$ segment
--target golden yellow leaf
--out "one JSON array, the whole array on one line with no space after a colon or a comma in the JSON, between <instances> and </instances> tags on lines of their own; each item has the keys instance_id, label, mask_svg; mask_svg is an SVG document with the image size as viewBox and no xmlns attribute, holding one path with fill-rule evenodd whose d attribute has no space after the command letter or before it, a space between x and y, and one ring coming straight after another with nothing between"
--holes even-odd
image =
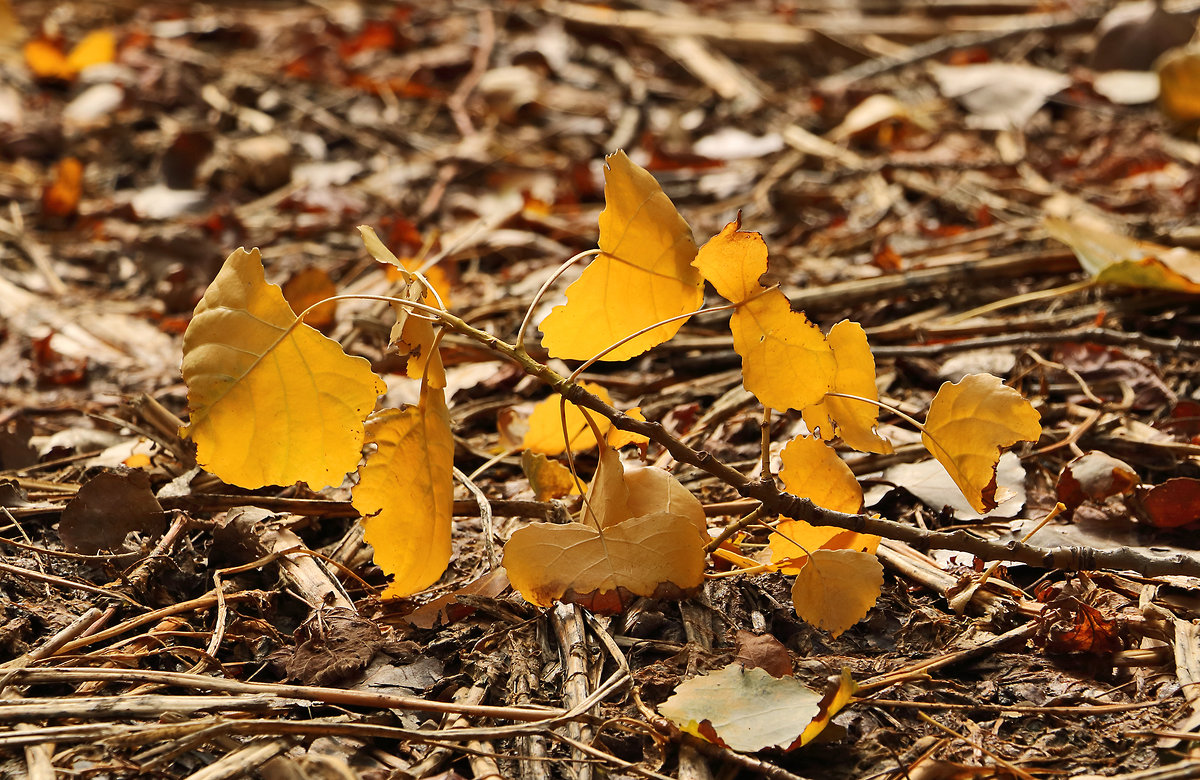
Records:
<instances>
[{"instance_id":1,"label":"golden yellow leaf","mask_svg":"<svg viewBox=\"0 0 1200 780\"><path fill-rule=\"evenodd\" d=\"M1002 449L1021 441L1036 441L1041 435L1040 415L1019 392L1006 386L996 377L986 374L965 376L959 383L944 383L930 404L922 440L928 450L946 469L967 500L977 512L984 513L996 507L1000 499L996 495L996 468Z\"/></svg>"},{"instance_id":2,"label":"golden yellow leaf","mask_svg":"<svg viewBox=\"0 0 1200 780\"><path fill-rule=\"evenodd\" d=\"M596 446L596 438L584 415L584 409L567 402L565 409L567 439L564 440L562 417L560 413L561 397L554 395L537 404L528 419L528 429L522 443L522 448L549 455L557 455L566 451L569 442L572 452L586 451ZM585 382L580 385L589 392L611 405L612 400L605 387L593 383ZM607 435L611 426L610 421L596 412L587 411L603 435Z\"/></svg>"},{"instance_id":3,"label":"golden yellow leaf","mask_svg":"<svg viewBox=\"0 0 1200 780\"><path fill-rule=\"evenodd\" d=\"M385 598L411 595L438 581L451 558L451 524L453 508L453 440L443 390L424 385L419 406L384 410L367 421L368 441L376 446L360 470L360 478L352 493L352 505L363 515L364 538L375 549L374 563L394 578L383 594Z\"/></svg>"},{"instance_id":4,"label":"golden yellow leaf","mask_svg":"<svg viewBox=\"0 0 1200 780\"><path fill-rule=\"evenodd\" d=\"M703 301L703 278L690 264L697 254L691 231L651 174L630 161L621 150L605 158L605 208L599 219L599 246L602 252L566 290L568 304L555 307L541 324L542 343L552 357L587 360L625 337L660 321L696 310ZM629 341L603 358L608 361L627 360L669 339L683 326L683 318L656 328Z\"/></svg>"},{"instance_id":5,"label":"golden yellow leaf","mask_svg":"<svg viewBox=\"0 0 1200 780\"><path fill-rule=\"evenodd\" d=\"M649 442L649 438L643 435L622 430L613 426L608 431L607 440L608 446L614 449L619 449L629 444L643 445ZM623 412L627 416L642 421L646 420L639 407L634 407Z\"/></svg>"},{"instance_id":6,"label":"golden yellow leaf","mask_svg":"<svg viewBox=\"0 0 1200 780\"><path fill-rule=\"evenodd\" d=\"M836 366L832 350L819 328L808 320L803 313L793 312L785 295L776 289L743 303L732 315L730 323L735 350L742 358L743 384L764 406L779 410L795 409L800 410L819 402L831 390Z\"/></svg>"},{"instance_id":7,"label":"golden yellow leaf","mask_svg":"<svg viewBox=\"0 0 1200 780\"><path fill-rule=\"evenodd\" d=\"M693 264L718 293L733 303L740 303L763 289L759 280L768 268L768 250L760 233L740 230L740 213L738 219L727 224L722 230L699 249Z\"/></svg>"},{"instance_id":8,"label":"golden yellow leaf","mask_svg":"<svg viewBox=\"0 0 1200 780\"><path fill-rule=\"evenodd\" d=\"M703 514L698 501L682 497L687 491L667 473L654 469L631 469L632 480L625 472L616 451L602 447L599 468L588 490L582 521L563 524L533 523L514 532L506 545L503 562L513 586L531 603L547 607L557 600L579 603L596 612L618 612L635 596L666 598L683 596L702 585L705 564ZM700 528L695 513L699 508Z\"/></svg>"},{"instance_id":9,"label":"golden yellow leaf","mask_svg":"<svg viewBox=\"0 0 1200 780\"><path fill-rule=\"evenodd\" d=\"M521 460L522 469L535 493L535 499L539 501L547 501L580 492L575 479L568 468L559 462L549 458L543 454L527 450L522 453Z\"/></svg>"},{"instance_id":10,"label":"golden yellow leaf","mask_svg":"<svg viewBox=\"0 0 1200 780\"><path fill-rule=\"evenodd\" d=\"M878 407L870 403L844 398L826 396L823 400L803 410L802 415L807 426L826 440L832 439L836 432L847 445L859 451L886 454L893 452L892 444L874 431L878 421ZM857 323L844 319L833 326L826 337L836 363L831 392L848 394L871 400L878 400L874 359L863 328Z\"/></svg>"},{"instance_id":11,"label":"golden yellow leaf","mask_svg":"<svg viewBox=\"0 0 1200 780\"><path fill-rule=\"evenodd\" d=\"M404 356L408 356L406 367L407 376L411 379L423 379L434 388L446 388L446 373L439 349L435 347L436 333L433 322L424 316L416 316L401 304L393 303L392 307L397 319L391 331L389 348ZM405 295L420 296L423 285L414 279Z\"/></svg>"},{"instance_id":12,"label":"golden yellow leaf","mask_svg":"<svg viewBox=\"0 0 1200 780\"><path fill-rule=\"evenodd\" d=\"M854 474L833 448L816 438L797 436L788 443L780 455L782 463L780 477L788 491L794 495L812 500L818 506L840 512L853 514L861 511L863 500L862 490Z\"/></svg>"},{"instance_id":13,"label":"golden yellow leaf","mask_svg":"<svg viewBox=\"0 0 1200 780\"><path fill-rule=\"evenodd\" d=\"M797 574L805 565L808 553L819 549L836 550L853 550L875 555L881 538L875 535L865 534L830 526L814 526L802 520L786 520L779 523L769 539L772 564L778 565L778 569L786 574Z\"/></svg>"},{"instance_id":14,"label":"golden yellow leaf","mask_svg":"<svg viewBox=\"0 0 1200 780\"><path fill-rule=\"evenodd\" d=\"M116 41L112 32L108 30L97 30L87 34L72 50L66 58L66 67L73 74L77 73L90 66L100 64L110 63L114 61L116 53Z\"/></svg>"},{"instance_id":15,"label":"golden yellow leaf","mask_svg":"<svg viewBox=\"0 0 1200 780\"><path fill-rule=\"evenodd\" d=\"M361 457L363 422L386 387L363 358L347 356L338 344L298 321L277 285L266 284L259 250L234 250L197 307L184 336L182 374L188 389L190 422L180 433L196 441L198 463L226 482L248 488L304 482L315 488L340 484L346 473L353 470Z\"/></svg>"},{"instance_id":16,"label":"golden yellow leaf","mask_svg":"<svg viewBox=\"0 0 1200 780\"><path fill-rule=\"evenodd\" d=\"M1200 118L1200 47L1194 44L1170 50L1155 63L1160 86L1159 105L1166 115L1178 122L1193 122Z\"/></svg>"},{"instance_id":17,"label":"golden yellow leaf","mask_svg":"<svg viewBox=\"0 0 1200 780\"><path fill-rule=\"evenodd\" d=\"M883 569L875 555L851 550L815 550L808 558L807 563L797 576L792 591L793 605L798 616L818 628L829 631L835 638L864 617L880 596L883 580Z\"/></svg>"},{"instance_id":18,"label":"golden yellow leaf","mask_svg":"<svg viewBox=\"0 0 1200 780\"><path fill-rule=\"evenodd\" d=\"M834 716L850 702L857 691L858 687L849 670L843 667L837 688L825 695L820 704L820 712L805 729L796 743L790 746L788 750L808 744L823 732Z\"/></svg>"},{"instance_id":19,"label":"golden yellow leaf","mask_svg":"<svg viewBox=\"0 0 1200 780\"><path fill-rule=\"evenodd\" d=\"M1059 218L1047 217L1044 221L1045 228L1052 237L1068 245L1075 253L1082 267L1099 282L1138 287L1165 289L1190 293L1200 293L1200 253L1181 247L1173 248L1149 242L1135 240L1128 237Z\"/></svg>"}]
</instances>

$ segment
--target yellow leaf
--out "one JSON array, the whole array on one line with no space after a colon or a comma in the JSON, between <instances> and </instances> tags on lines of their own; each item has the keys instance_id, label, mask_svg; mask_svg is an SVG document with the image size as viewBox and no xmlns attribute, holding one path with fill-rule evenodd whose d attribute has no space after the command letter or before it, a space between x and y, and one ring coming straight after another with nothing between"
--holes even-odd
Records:
<instances>
[{"instance_id":1,"label":"yellow leaf","mask_svg":"<svg viewBox=\"0 0 1200 780\"><path fill-rule=\"evenodd\" d=\"M608 431L607 440L608 446L614 449L619 449L629 444L643 445L649 442L649 438L643 435L622 430L613 426ZM646 420L639 407L634 407L624 412L626 416L642 421Z\"/></svg>"},{"instance_id":2,"label":"yellow leaf","mask_svg":"<svg viewBox=\"0 0 1200 780\"><path fill-rule=\"evenodd\" d=\"M96 30L86 35L72 50L66 59L66 67L73 75L92 65L110 63L114 61L116 53L116 42L113 33L107 30Z\"/></svg>"},{"instance_id":3,"label":"yellow leaf","mask_svg":"<svg viewBox=\"0 0 1200 780\"><path fill-rule=\"evenodd\" d=\"M434 388L446 388L446 373L439 349L435 347L436 333L433 322L423 316L416 316L401 304L393 303L392 307L397 319L391 331L389 347L399 354L408 356L406 367L407 376L411 379L423 379ZM404 296L422 296L423 285L414 278Z\"/></svg>"},{"instance_id":4,"label":"yellow leaf","mask_svg":"<svg viewBox=\"0 0 1200 780\"><path fill-rule=\"evenodd\" d=\"M792 591L793 605L798 616L818 628L829 631L835 638L864 617L880 596L883 580L883 567L874 555L852 550L815 550L808 558L807 563L797 576Z\"/></svg>"},{"instance_id":5,"label":"yellow leaf","mask_svg":"<svg viewBox=\"0 0 1200 780\"><path fill-rule=\"evenodd\" d=\"M1200 254L1182 247L1172 248L1150 242L1139 241L1114 233L1090 227L1077 222L1049 217L1044 220L1044 226L1052 237L1068 245L1075 253L1082 267L1099 282L1138 287L1165 289L1190 293L1200 293Z\"/></svg>"},{"instance_id":6,"label":"yellow leaf","mask_svg":"<svg viewBox=\"0 0 1200 780\"><path fill-rule=\"evenodd\" d=\"M705 564L704 545L708 537L697 527L696 509L704 516L698 501L681 496L687 491L668 474L657 469L632 470L628 477L614 449L602 448L600 464L588 492L583 521L564 524L533 523L514 532L506 545L503 562L513 586L531 603L547 607L557 600L579 603L596 612L618 612L635 596L679 598L701 586Z\"/></svg>"},{"instance_id":7,"label":"yellow leaf","mask_svg":"<svg viewBox=\"0 0 1200 780\"><path fill-rule=\"evenodd\" d=\"M1036 441L1041 435L1040 415L1019 392L1006 386L996 377L986 374L965 376L959 383L944 383L930 404L922 440L928 450L946 469L967 500L977 512L983 513L997 507L996 468L1002 449L1022 441Z\"/></svg>"},{"instance_id":8,"label":"yellow leaf","mask_svg":"<svg viewBox=\"0 0 1200 780\"><path fill-rule=\"evenodd\" d=\"M779 410L795 409L800 410L819 402L831 389L836 366L832 351L820 330L801 313L793 312L786 297L777 288L744 303L732 315L730 323L735 350L742 358L743 384L764 406Z\"/></svg>"},{"instance_id":9,"label":"yellow leaf","mask_svg":"<svg viewBox=\"0 0 1200 780\"><path fill-rule=\"evenodd\" d=\"M819 549L836 550L853 550L875 555L881 537L828 526L814 526L802 520L785 520L779 524L769 538L771 563L778 565L779 570L787 574L797 574L805 565L808 553Z\"/></svg>"},{"instance_id":10,"label":"yellow leaf","mask_svg":"<svg viewBox=\"0 0 1200 780\"><path fill-rule=\"evenodd\" d=\"M851 701L858 688L849 670L843 667L837 688L823 698L820 704L820 712L805 729L799 739L789 749L800 747L807 744L820 735L835 715Z\"/></svg>"},{"instance_id":11,"label":"yellow leaf","mask_svg":"<svg viewBox=\"0 0 1200 780\"><path fill-rule=\"evenodd\" d=\"M820 712L821 695L791 676L778 678L757 667L745 669L737 662L722 669L692 678L680 684L673 695L659 706L659 711L687 733L744 752L754 752L768 748L785 748L792 744Z\"/></svg>"},{"instance_id":12,"label":"yellow leaf","mask_svg":"<svg viewBox=\"0 0 1200 780\"><path fill-rule=\"evenodd\" d=\"M768 250L760 233L740 230L740 213L738 219L727 224L721 231L700 248L693 264L707 281L724 297L734 303L740 303L763 289L758 279L768 270Z\"/></svg>"},{"instance_id":13,"label":"yellow leaf","mask_svg":"<svg viewBox=\"0 0 1200 780\"><path fill-rule=\"evenodd\" d=\"M827 396L820 402L804 409L802 415L807 426L826 440L833 439L836 430L846 445L859 451L886 454L893 452L892 444L877 434L874 429L878 421L878 406L863 401ZM826 337L834 356L836 367L832 383L832 392L844 393L871 400L878 400L874 359L869 347L865 332L859 323L843 320L833 326Z\"/></svg>"},{"instance_id":14,"label":"yellow leaf","mask_svg":"<svg viewBox=\"0 0 1200 780\"><path fill-rule=\"evenodd\" d=\"M788 491L794 495L812 500L818 506L839 512L854 514L862 509L863 497L861 488L854 474L833 448L823 443L820 439L799 436L792 439L781 453L782 466L780 477Z\"/></svg>"},{"instance_id":15,"label":"yellow leaf","mask_svg":"<svg viewBox=\"0 0 1200 780\"><path fill-rule=\"evenodd\" d=\"M689 228L651 174L630 161L623 151L606 157L605 208L599 219L599 246L602 252L566 290L568 304L555 307L542 323L543 345L552 357L587 360L627 336L663 320L696 310L703 301L703 280L691 264L697 253ZM652 329L604 356L605 361L627 360L669 339L684 325L682 319Z\"/></svg>"},{"instance_id":16,"label":"yellow leaf","mask_svg":"<svg viewBox=\"0 0 1200 780\"><path fill-rule=\"evenodd\" d=\"M535 500L546 501L559 498L580 492L575 479L568 468L557 461L549 459L546 455L528 450L522 453L521 461L522 469L535 493Z\"/></svg>"},{"instance_id":17,"label":"yellow leaf","mask_svg":"<svg viewBox=\"0 0 1200 780\"><path fill-rule=\"evenodd\" d=\"M338 344L298 321L277 285L266 284L259 250L234 250L197 307L184 336L182 374L187 387L191 422L180 433L196 441L198 463L226 482L248 488L304 482L315 488L340 484L346 473L353 470L361 457L363 422L386 387L363 358L347 356Z\"/></svg>"},{"instance_id":18,"label":"yellow leaf","mask_svg":"<svg viewBox=\"0 0 1200 780\"><path fill-rule=\"evenodd\" d=\"M567 438L564 442L562 417L560 413L561 396L553 395L536 405L528 420L528 429L522 443L522 448L549 455L557 455L566 451L568 441L572 452L586 451L596 446L596 438L584 415L584 410L574 404L566 403L565 411ZM597 384L585 382L580 385L589 392L611 405L612 399L605 388ZM612 425L609 420L594 412L588 411L603 436L607 433Z\"/></svg>"},{"instance_id":19,"label":"yellow leaf","mask_svg":"<svg viewBox=\"0 0 1200 780\"><path fill-rule=\"evenodd\" d=\"M383 594L385 598L407 596L436 583L450 561L453 500L453 441L443 390L423 385L420 405L384 410L370 419L367 426L368 439L376 446L360 470L360 478L352 493L352 503L364 518L364 539L374 547L376 565L395 577Z\"/></svg>"},{"instance_id":20,"label":"yellow leaf","mask_svg":"<svg viewBox=\"0 0 1200 780\"><path fill-rule=\"evenodd\" d=\"M1194 44L1170 50L1155 63L1160 86L1159 105L1165 114L1177 122L1193 122L1200 118L1200 48Z\"/></svg>"}]
</instances>

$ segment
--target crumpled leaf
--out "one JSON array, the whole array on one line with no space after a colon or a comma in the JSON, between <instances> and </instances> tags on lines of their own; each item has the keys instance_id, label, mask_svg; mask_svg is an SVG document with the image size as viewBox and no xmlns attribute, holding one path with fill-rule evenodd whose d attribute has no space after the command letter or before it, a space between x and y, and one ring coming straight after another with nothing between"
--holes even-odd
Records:
<instances>
[{"instance_id":1,"label":"crumpled leaf","mask_svg":"<svg viewBox=\"0 0 1200 780\"><path fill-rule=\"evenodd\" d=\"M659 711L687 733L744 752L753 752L773 747L786 748L794 742L818 714L822 696L793 677L775 678L761 668L744 669L738 662L719 670L695 677L681 683L674 694L659 706Z\"/></svg>"},{"instance_id":2,"label":"crumpled leaf","mask_svg":"<svg viewBox=\"0 0 1200 780\"><path fill-rule=\"evenodd\" d=\"M522 453L521 460L522 469L530 483L537 501L547 501L579 492L575 479L568 468L559 462L551 459L542 453L527 450Z\"/></svg>"},{"instance_id":3,"label":"crumpled leaf","mask_svg":"<svg viewBox=\"0 0 1200 780\"><path fill-rule=\"evenodd\" d=\"M801 313L793 312L785 295L775 288L764 293L758 279L767 270L767 249L760 234L740 230L740 219L728 224L699 250L694 264L721 295L739 304L730 321L735 351L742 357L743 385L765 406L779 410L794 409L800 410L819 402L832 388L836 365L832 350L821 331Z\"/></svg>"},{"instance_id":4,"label":"crumpled leaf","mask_svg":"<svg viewBox=\"0 0 1200 780\"><path fill-rule=\"evenodd\" d=\"M180 433L196 442L198 463L226 482L248 488L304 482L315 488L340 484L346 473L354 470L361 456L364 420L386 388L365 359L346 355L338 344L298 321L277 285L266 284L259 250L237 249L229 257L199 304L184 335L182 373L188 388L190 422Z\"/></svg>"},{"instance_id":5,"label":"crumpled leaf","mask_svg":"<svg viewBox=\"0 0 1200 780\"><path fill-rule=\"evenodd\" d=\"M958 66L934 66L930 72L944 97L956 99L969 111L968 126L985 129L1000 130L1023 127L1044 104L1049 97L1071 85L1071 78L1065 74L1029 65L1014 63L984 63Z\"/></svg>"},{"instance_id":6,"label":"crumpled leaf","mask_svg":"<svg viewBox=\"0 0 1200 780\"><path fill-rule=\"evenodd\" d=\"M596 612L618 612L635 596L678 598L699 587L703 582L705 533L703 507L666 471L649 467L625 470L613 449L602 448L600 464L588 492L582 521L563 524L533 523L514 532L505 547L503 561L513 585L529 603L548 607L556 601L577 602Z\"/></svg>"},{"instance_id":7,"label":"crumpled leaf","mask_svg":"<svg viewBox=\"0 0 1200 780\"><path fill-rule=\"evenodd\" d=\"M623 151L606 156L605 179L605 208L599 219L599 246L602 252L566 290L568 304L556 306L541 323L542 343L552 357L587 360L625 337L665 319L697 310L703 301L703 280L691 264L697 250L688 226L651 174L630 161ZM624 361L670 339L684 325L682 319L662 325L633 339L601 358L607 361Z\"/></svg>"},{"instance_id":8,"label":"crumpled leaf","mask_svg":"<svg viewBox=\"0 0 1200 780\"><path fill-rule=\"evenodd\" d=\"M1040 415L1019 392L1004 385L999 378L986 374L966 375L959 383L943 383L930 405L921 439L927 449L943 465L972 507L980 513L993 509L1003 497L997 497L996 468L1002 449L1023 441L1036 441L1041 435Z\"/></svg>"},{"instance_id":9,"label":"crumpled leaf","mask_svg":"<svg viewBox=\"0 0 1200 780\"><path fill-rule=\"evenodd\" d=\"M85 482L62 511L59 527L60 536L66 549L75 553L95 554L105 550L116 550L120 548L128 533L136 531L153 538L160 536L165 528L165 515L152 490L148 473L138 470L105 471Z\"/></svg>"},{"instance_id":10,"label":"crumpled leaf","mask_svg":"<svg viewBox=\"0 0 1200 780\"><path fill-rule=\"evenodd\" d=\"M838 512L853 514L861 510L863 502L862 489L853 473L833 448L816 438L797 436L788 443L780 454L782 464L780 478L789 492L797 496L810 499L818 506Z\"/></svg>"},{"instance_id":11,"label":"crumpled leaf","mask_svg":"<svg viewBox=\"0 0 1200 780\"><path fill-rule=\"evenodd\" d=\"M786 574L798 574L807 562L808 553L819 549L834 550L852 550L875 555L880 541L880 537L830 526L814 526L802 520L786 520L779 523L768 539L771 555L771 563L777 565L779 570Z\"/></svg>"},{"instance_id":12,"label":"crumpled leaf","mask_svg":"<svg viewBox=\"0 0 1200 780\"><path fill-rule=\"evenodd\" d=\"M1139 241L1111 232L1055 217L1046 217L1043 224L1051 237L1068 245L1075 253L1082 267L1099 282L1128 286L1163 289L1191 293L1200 293L1200 254L1182 247L1172 248L1150 242Z\"/></svg>"},{"instance_id":13,"label":"crumpled leaf","mask_svg":"<svg viewBox=\"0 0 1200 780\"><path fill-rule=\"evenodd\" d=\"M368 441L376 447L359 470L359 481L352 491L352 505L363 515L364 539L374 547L376 565L395 578L383 593L384 598L405 596L418 592L437 581L450 561L453 502L453 439L443 391L424 384L419 405L381 411L367 422Z\"/></svg>"},{"instance_id":14,"label":"crumpled leaf","mask_svg":"<svg viewBox=\"0 0 1200 780\"><path fill-rule=\"evenodd\" d=\"M1131 492L1140 481L1137 472L1126 463L1105 453L1092 450L1074 459L1063 467L1056 484L1057 497L1069 508L1074 508L1088 500L1101 502L1112 496Z\"/></svg>"},{"instance_id":15,"label":"crumpled leaf","mask_svg":"<svg viewBox=\"0 0 1200 780\"><path fill-rule=\"evenodd\" d=\"M999 518L1016 516L1026 503L1025 479L1026 472L1020 458L1010 451L1002 453L996 465L996 506L983 513L976 510L944 466L935 459L896 464L885 469L883 479L914 495L928 506L939 511L949 509L954 518L967 521L976 521L986 517ZM873 492L880 500L891 490L882 484Z\"/></svg>"},{"instance_id":16,"label":"crumpled leaf","mask_svg":"<svg viewBox=\"0 0 1200 780\"><path fill-rule=\"evenodd\" d=\"M806 564L797 576L792 589L793 605L798 616L818 628L829 631L835 638L864 617L877 600L881 592L883 581L883 568L875 555L853 550L813 550Z\"/></svg>"},{"instance_id":17,"label":"crumpled leaf","mask_svg":"<svg viewBox=\"0 0 1200 780\"><path fill-rule=\"evenodd\" d=\"M823 400L804 409L802 415L807 426L826 440L832 439L835 434L840 435L845 444L859 451L886 454L893 452L892 443L875 432L879 411L878 407L870 403L844 398L826 396ZM833 353L836 367L832 382L831 392L843 393L874 401L878 400L874 359L862 326L848 319L835 324L828 333L827 340Z\"/></svg>"}]
</instances>

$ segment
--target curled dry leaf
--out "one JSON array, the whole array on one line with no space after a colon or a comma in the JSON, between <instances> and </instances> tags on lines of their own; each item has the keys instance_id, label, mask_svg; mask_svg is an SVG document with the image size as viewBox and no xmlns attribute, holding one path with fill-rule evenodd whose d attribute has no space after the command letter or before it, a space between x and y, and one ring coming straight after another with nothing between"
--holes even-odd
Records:
<instances>
[{"instance_id":1,"label":"curled dry leaf","mask_svg":"<svg viewBox=\"0 0 1200 780\"><path fill-rule=\"evenodd\" d=\"M673 695L659 706L659 711L687 733L744 752L753 752L769 748L785 748L792 745L819 713L822 696L793 677L776 678L761 668L744 669L740 664L734 663L722 669L692 678L680 684Z\"/></svg>"},{"instance_id":2,"label":"curled dry leaf","mask_svg":"<svg viewBox=\"0 0 1200 780\"><path fill-rule=\"evenodd\" d=\"M1056 487L1057 497L1069 508L1077 507L1085 501L1101 502L1112 496L1131 492L1140 481L1136 471L1125 462L1099 451L1089 451L1066 464L1059 476Z\"/></svg>"},{"instance_id":3,"label":"curled dry leaf","mask_svg":"<svg viewBox=\"0 0 1200 780\"><path fill-rule=\"evenodd\" d=\"M832 350L819 328L799 312L793 312L785 295L776 289L764 292L758 280L767 269L767 249L760 233L741 231L739 220L728 224L699 250L694 265L722 296L739 305L730 320L735 350L742 358L743 384L765 406L776 409L803 409L818 403L832 388L836 365Z\"/></svg>"},{"instance_id":4,"label":"curled dry leaf","mask_svg":"<svg viewBox=\"0 0 1200 780\"><path fill-rule=\"evenodd\" d=\"M360 469L360 478L352 493L352 505L364 516L364 539L374 547L376 565L395 578L382 595L389 598L409 595L430 586L441 576L450 560L453 501L453 439L443 391L424 384L419 405L381 411L367 422L368 441L376 446Z\"/></svg>"},{"instance_id":5,"label":"curled dry leaf","mask_svg":"<svg viewBox=\"0 0 1200 780\"><path fill-rule=\"evenodd\" d=\"M1128 286L1164 289L1190 293L1200 293L1200 254L1182 247L1173 248L1149 242L1135 240L1119 234L1087 226L1081 223L1048 216L1043 223L1050 236L1068 245L1075 253L1082 267L1099 282Z\"/></svg>"},{"instance_id":6,"label":"curled dry leaf","mask_svg":"<svg viewBox=\"0 0 1200 780\"><path fill-rule=\"evenodd\" d=\"M540 325L543 345L552 357L587 360L624 338L658 322L696 310L703 301L703 280L691 264L697 252L690 229L651 174L630 161L622 150L605 158L605 208L599 219L599 248L603 251L566 290L568 304L556 306ZM602 358L608 361L626 360L670 339L684 325L682 319L659 326L625 343Z\"/></svg>"},{"instance_id":7,"label":"curled dry leaf","mask_svg":"<svg viewBox=\"0 0 1200 780\"><path fill-rule=\"evenodd\" d=\"M616 451L603 447L598 471L588 491L583 521L564 524L533 523L514 532L504 549L504 565L514 586L528 602L547 607L557 600L580 603L597 612L619 612L632 596L679 597L702 585L705 562L704 545L706 541L704 511L698 501L666 471L649 467L624 470Z\"/></svg>"},{"instance_id":8,"label":"curled dry leaf","mask_svg":"<svg viewBox=\"0 0 1200 780\"><path fill-rule=\"evenodd\" d=\"M347 356L338 344L297 319L277 285L266 284L259 250L237 249L229 257L199 304L184 335L182 373L188 388L190 422L180 433L196 442L198 463L226 482L248 488L304 482L315 488L338 484L359 462L363 440L363 422L386 387L363 358Z\"/></svg>"},{"instance_id":9,"label":"curled dry leaf","mask_svg":"<svg viewBox=\"0 0 1200 780\"><path fill-rule=\"evenodd\" d=\"M986 374L966 375L959 383L944 383L931 403L921 439L928 450L943 465L972 507L979 512L987 512L997 506L996 467L1003 449L1021 441L1036 441L1041 435L1040 415L1019 392L1004 385L999 378Z\"/></svg>"},{"instance_id":10,"label":"curled dry leaf","mask_svg":"<svg viewBox=\"0 0 1200 780\"><path fill-rule=\"evenodd\" d=\"M797 576L792 589L793 605L798 616L818 628L829 631L835 638L864 617L877 600L881 592L883 581L883 568L875 555L853 550L813 550Z\"/></svg>"}]
</instances>

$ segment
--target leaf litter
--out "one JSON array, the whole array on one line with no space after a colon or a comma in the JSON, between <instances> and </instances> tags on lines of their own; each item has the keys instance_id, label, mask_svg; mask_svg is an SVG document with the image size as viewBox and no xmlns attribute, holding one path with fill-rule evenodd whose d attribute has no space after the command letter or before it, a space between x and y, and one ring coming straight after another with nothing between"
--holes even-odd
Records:
<instances>
[{"instance_id":1,"label":"leaf litter","mask_svg":"<svg viewBox=\"0 0 1200 780\"><path fill-rule=\"evenodd\" d=\"M1161 554L1195 555L1194 335L1194 142L1147 105L1117 108L1090 90L1087 62L1136 60L1128 42L1078 25L1107 9L1084 4L1068 26L1046 26L1042 7L998 6L981 35L972 10L937 18L911 4L854 18L788 9L487 8L459 14L398 5L191 10L0 2L0 60L18 87L0 86L0 213L5 530L0 643L13 718L33 727L0 738L5 771L22 777L46 770L183 777L258 757L273 770L361 777L459 775L585 778L596 771L684 776L737 769L816 777L1031 773L1155 773L1174 761L1151 732L1187 729L1186 685L1200 676L1187 650L1196 584L1189 557L1146 573ZM546 399L544 440L562 462L535 480L516 435L501 443L496 421L545 398L545 388L506 364L458 331L376 300L339 299L296 326L294 311L336 292L439 304L411 279L417 268L463 321L511 342L535 291L568 256L601 247L526 343L534 359L587 360L622 337L705 305L696 237L737 285L704 272L729 308L653 328L578 377L629 419L611 420L581 395L574 446L562 442L558 396ZM665 725L670 702L747 654L742 631L772 642L805 702L776 723L756 696L695 697L698 743ZM784 447L777 484L813 502L806 521L755 513L754 484L716 479L640 418L754 481ZM213 346L237 352L254 329L211 324L228 305L261 318L266 333L223 380L238 401L221 412L223 391L188 394L176 368L188 345L187 379L208 371ZM981 518L899 489L859 507L863 487L915 480L892 469L912 464L940 472ZM1006 543L1034 529L1062 496L1074 506L1031 537L1032 545L1081 544L1118 564L1045 567ZM993 100L945 82L986 64L1037 70L1037 89ZM943 365L966 348L994 355L999 378L959 381L956 399L936 401ZM244 284L209 286L237 246L263 248ZM1161 70L1169 116L1186 116L1187 74L1175 63ZM585 497L531 482L562 479L569 462L583 483L616 485ZM500 558L537 580L529 602L509 588ZM581 536L520 552L530 532ZM733 155L710 141L737 137L768 142ZM419 456L383 425L394 418L417 435ZM124 467L138 484L97 498ZM1014 478L1025 496L988 512ZM357 226L378 230L378 245L364 253ZM288 679L316 684L300 707ZM736 738L715 727L728 719L752 725ZM748 246L741 270L721 243ZM537 724L580 705L587 715ZM556 603L577 588L584 607ZM719 556L704 545L726 528ZM945 601L965 592L964 617Z\"/></svg>"}]
</instances>

